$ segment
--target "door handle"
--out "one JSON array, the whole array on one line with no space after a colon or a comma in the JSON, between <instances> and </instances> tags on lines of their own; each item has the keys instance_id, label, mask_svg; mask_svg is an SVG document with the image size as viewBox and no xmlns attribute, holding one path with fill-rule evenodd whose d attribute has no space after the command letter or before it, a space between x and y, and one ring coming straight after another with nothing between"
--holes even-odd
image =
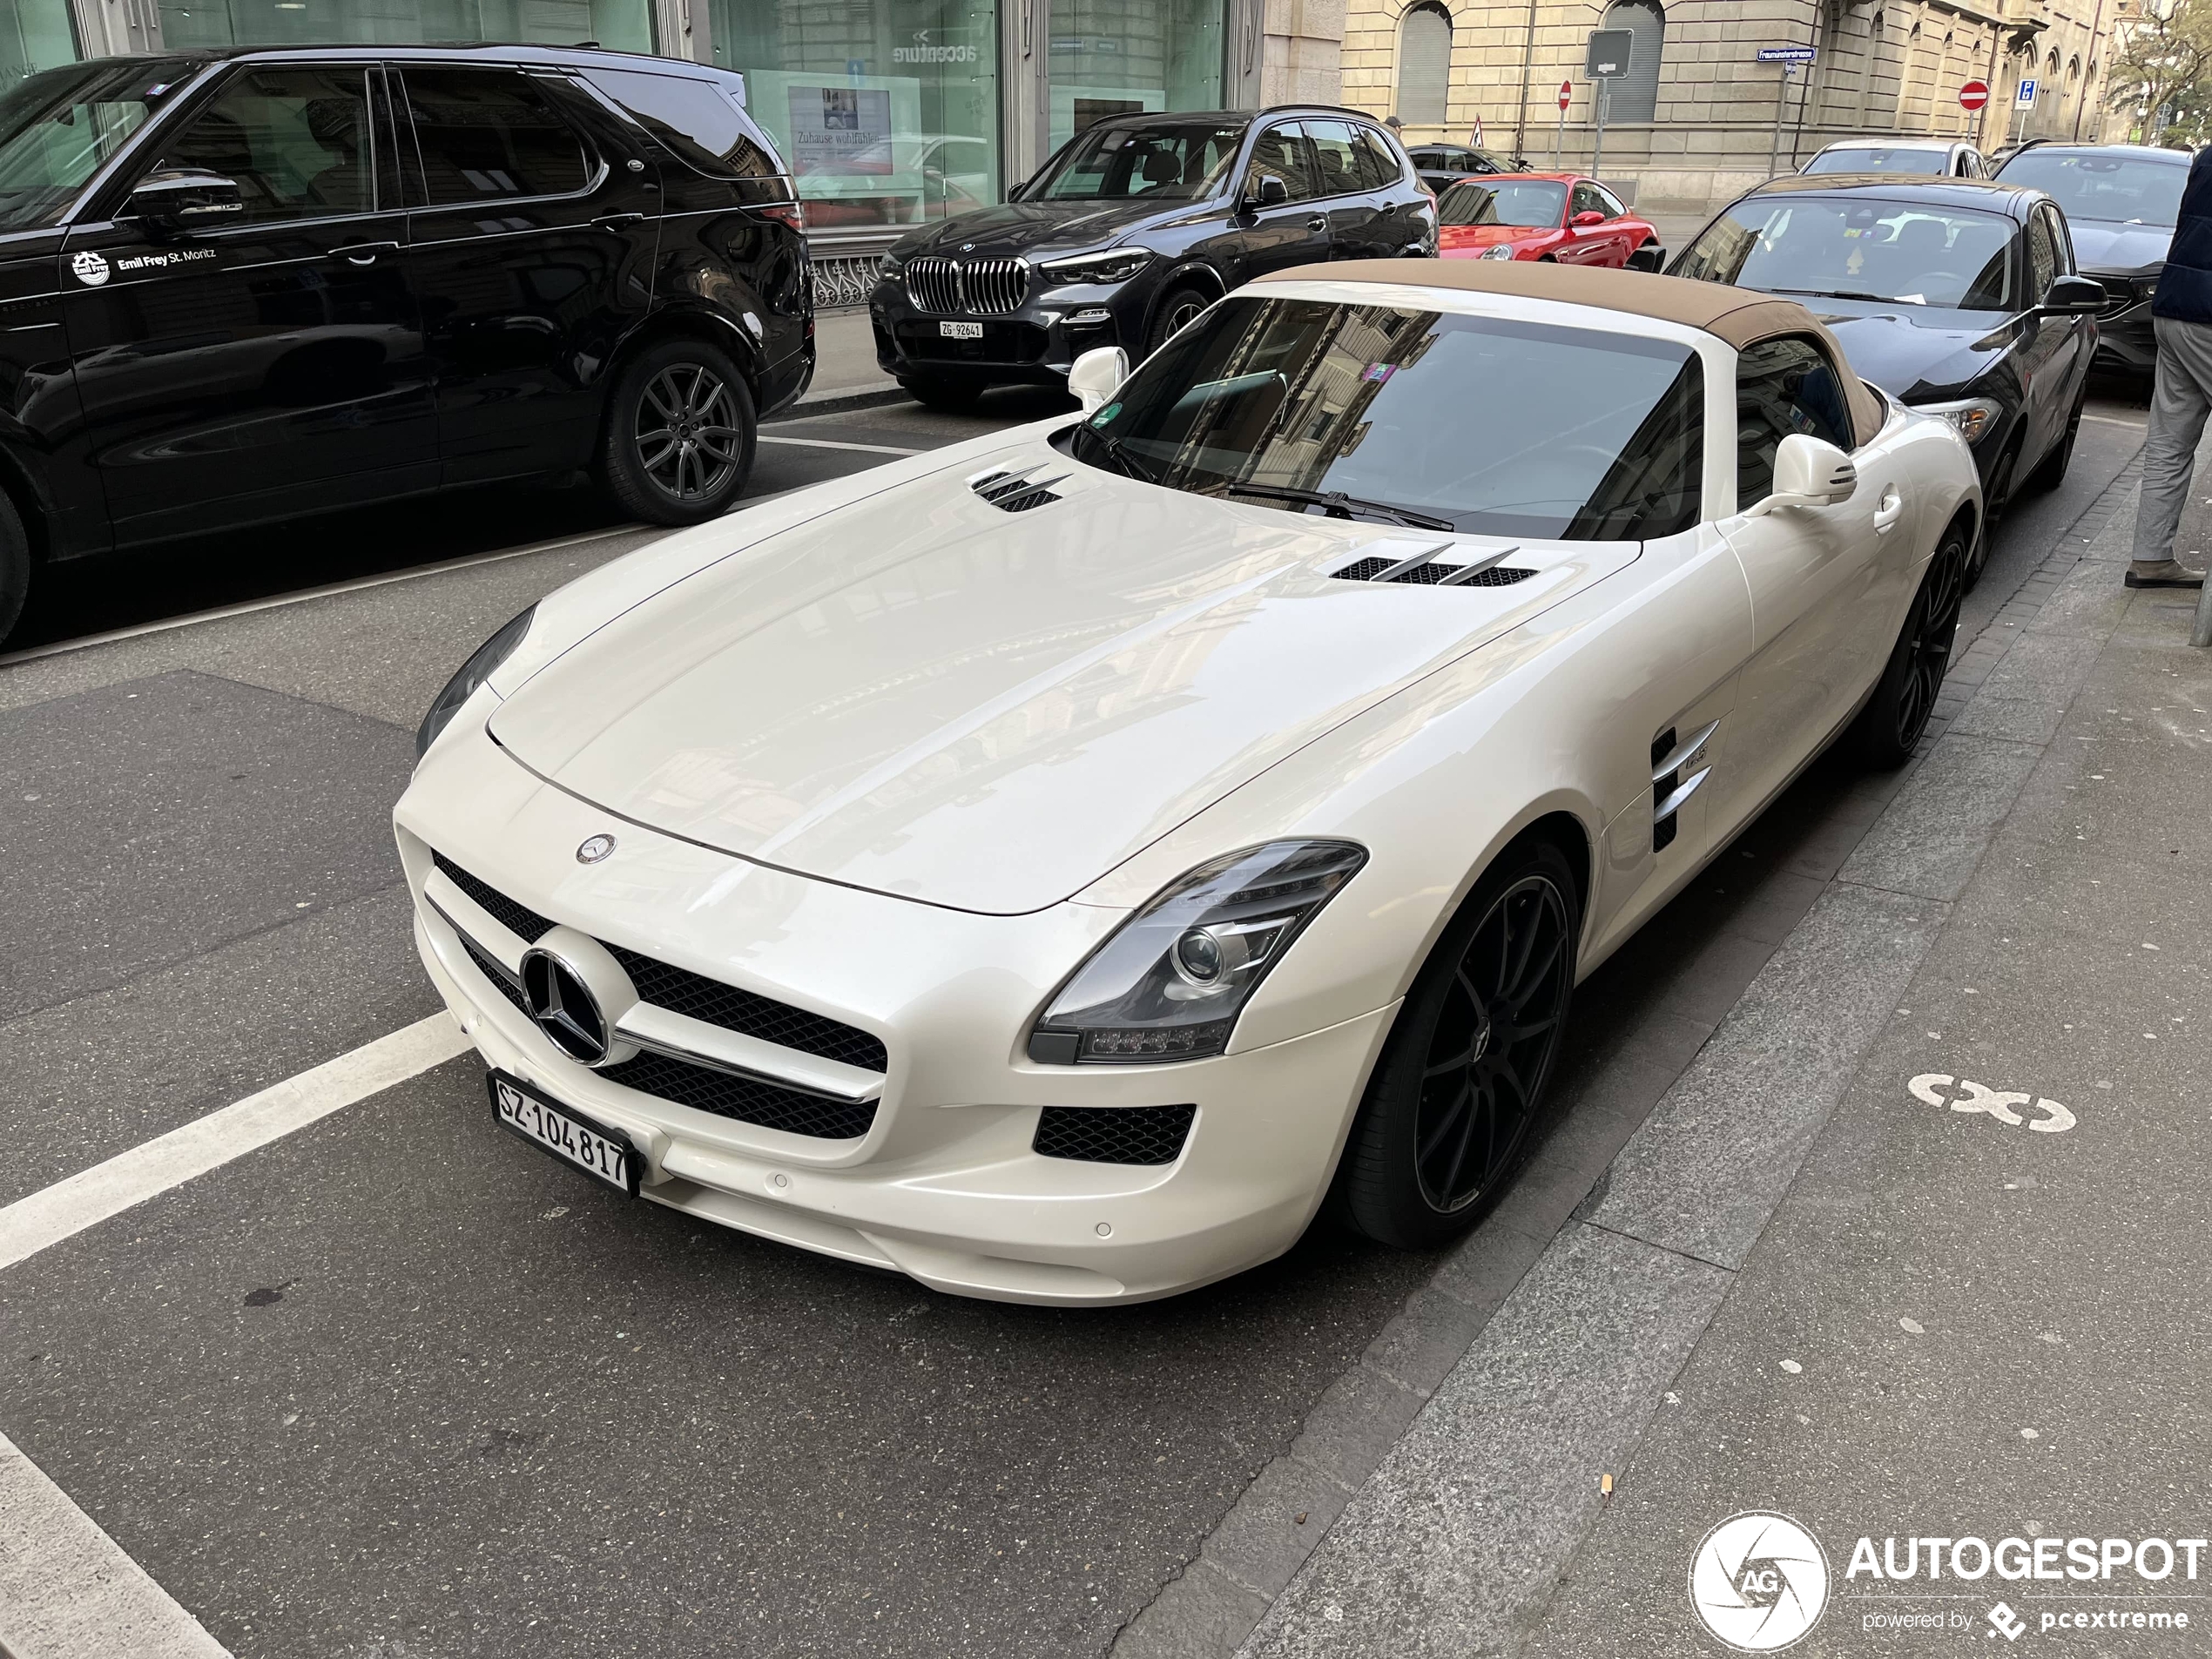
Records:
<instances>
[{"instance_id":1,"label":"door handle","mask_svg":"<svg viewBox=\"0 0 2212 1659\"><path fill-rule=\"evenodd\" d=\"M1328 228L1328 220L1326 215L1318 213L1309 216L1306 221L1306 226L1309 230L1316 232L1323 232Z\"/></svg>"},{"instance_id":2,"label":"door handle","mask_svg":"<svg viewBox=\"0 0 2212 1659\"><path fill-rule=\"evenodd\" d=\"M1885 534L1895 527L1903 516L1904 503L1900 494L1893 484L1885 486L1872 519L1878 534Z\"/></svg>"},{"instance_id":3,"label":"door handle","mask_svg":"<svg viewBox=\"0 0 2212 1659\"><path fill-rule=\"evenodd\" d=\"M335 251L351 264L360 266L372 266L381 254L396 253L401 250L398 242L362 242L342 246Z\"/></svg>"},{"instance_id":4,"label":"door handle","mask_svg":"<svg viewBox=\"0 0 2212 1659\"><path fill-rule=\"evenodd\" d=\"M596 218L591 221L594 228L617 233L626 232L630 227L644 222L645 215L640 212L627 212L607 214Z\"/></svg>"}]
</instances>

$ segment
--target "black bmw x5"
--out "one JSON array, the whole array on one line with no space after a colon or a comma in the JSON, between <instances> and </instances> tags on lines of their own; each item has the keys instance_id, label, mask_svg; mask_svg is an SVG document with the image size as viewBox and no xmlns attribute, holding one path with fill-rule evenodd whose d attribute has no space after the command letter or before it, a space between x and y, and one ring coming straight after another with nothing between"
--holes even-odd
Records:
<instances>
[{"instance_id":1,"label":"black bmw x5","mask_svg":"<svg viewBox=\"0 0 2212 1659\"><path fill-rule=\"evenodd\" d=\"M1063 382L1072 361L1086 350L1118 345L1140 359L1228 290L1270 271L1328 260L1433 255L1437 235L1434 204L1396 139L1365 115L1325 106L1284 106L1258 112L1133 115L1104 120L1078 133L1003 205L954 217L902 238L883 260L870 304L880 364L926 403L961 407L993 384Z\"/></svg>"},{"instance_id":2,"label":"black bmw x5","mask_svg":"<svg viewBox=\"0 0 2212 1659\"><path fill-rule=\"evenodd\" d=\"M91 60L31 75L0 97L0 635L13 623L37 563L486 480L593 475L631 516L667 524L697 522L726 508L752 467L756 419L802 394L814 368L813 320L799 207L786 168L744 109L738 75L663 59L589 51L501 47L287 49Z\"/></svg>"}]
</instances>

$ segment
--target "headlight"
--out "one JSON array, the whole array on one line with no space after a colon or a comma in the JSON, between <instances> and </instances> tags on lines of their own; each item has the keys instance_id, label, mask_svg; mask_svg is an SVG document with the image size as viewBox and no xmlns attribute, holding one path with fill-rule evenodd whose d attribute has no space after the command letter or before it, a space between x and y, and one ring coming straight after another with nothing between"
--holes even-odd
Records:
<instances>
[{"instance_id":1,"label":"headlight","mask_svg":"<svg viewBox=\"0 0 2212 1659\"><path fill-rule=\"evenodd\" d=\"M880 280L894 281L902 275L904 260L901 257L887 253L880 259L876 274Z\"/></svg>"},{"instance_id":2,"label":"headlight","mask_svg":"<svg viewBox=\"0 0 2212 1659\"><path fill-rule=\"evenodd\" d=\"M1185 873L1123 923L1061 988L1029 1035L1028 1056L1039 1063L1125 1063L1184 1060L1223 1052L1242 1006L1310 921L1365 863L1366 849L1347 841L1295 840L1276 842L1219 857Z\"/></svg>"},{"instance_id":3,"label":"headlight","mask_svg":"<svg viewBox=\"0 0 2212 1659\"><path fill-rule=\"evenodd\" d=\"M1508 244L1494 244L1486 248L1476 257L1484 260L1512 260L1514 255L1514 245Z\"/></svg>"},{"instance_id":4,"label":"headlight","mask_svg":"<svg viewBox=\"0 0 2212 1659\"><path fill-rule=\"evenodd\" d=\"M2137 301L2154 299L2162 269L2162 265L2157 272L2147 276L2135 279L2134 284L2134 293Z\"/></svg>"},{"instance_id":5,"label":"headlight","mask_svg":"<svg viewBox=\"0 0 2212 1659\"><path fill-rule=\"evenodd\" d=\"M1131 246L1042 263L1038 269L1047 281L1056 284L1077 283L1118 283L1136 276L1153 259L1151 250Z\"/></svg>"},{"instance_id":6,"label":"headlight","mask_svg":"<svg viewBox=\"0 0 2212 1659\"><path fill-rule=\"evenodd\" d=\"M1952 424L1971 444L1975 443L1995 428L2002 415L2002 406L1993 400L1977 398L1952 402L1912 406L1918 413L1939 416Z\"/></svg>"},{"instance_id":7,"label":"headlight","mask_svg":"<svg viewBox=\"0 0 2212 1659\"><path fill-rule=\"evenodd\" d=\"M529 631L536 607L533 604L501 628L469 657L431 704L417 731L416 749L419 759L462 705L520 644Z\"/></svg>"}]
</instances>

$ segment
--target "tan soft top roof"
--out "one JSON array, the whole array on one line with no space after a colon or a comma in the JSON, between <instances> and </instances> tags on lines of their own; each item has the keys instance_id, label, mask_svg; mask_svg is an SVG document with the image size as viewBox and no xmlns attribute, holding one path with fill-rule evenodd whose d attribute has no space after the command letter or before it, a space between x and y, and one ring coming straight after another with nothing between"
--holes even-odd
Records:
<instances>
[{"instance_id":1,"label":"tan soft top roof","mask_svg":"<svg viewBox=\"0 0 2212 1659\"><path fill-rule=\"evenodd\" d=\"M1417 259L1387 259L1301 266L1271 273L1250 286L1293 280L1382 283L1506 295L1595 307L1681 324L1706 332L1739 348L1779 334L1806 334L1819 339L1842 373L1859 444L1871 440L1886 418L1883 400L1851 374L1840 344L1805 307L1794 301L1728 285L1635 272L1522 261Z\"/></svg>"}]
</instances>

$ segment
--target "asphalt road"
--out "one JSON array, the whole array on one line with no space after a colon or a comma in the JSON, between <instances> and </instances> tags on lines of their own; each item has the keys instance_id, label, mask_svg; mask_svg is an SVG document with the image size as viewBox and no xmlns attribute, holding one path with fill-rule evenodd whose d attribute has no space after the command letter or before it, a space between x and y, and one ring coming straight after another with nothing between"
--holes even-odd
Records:
<instances>
[{"instance_id":1,"label":"asphalt road","mask_svg":"<svg viewBox=\"0 0 2212 1659\"><path fill-rule=\"evenodd\" d=\"M1318 1234L1270 1267L1170 1303L1096 1313L966 1303L604 1194L492 1126L477 1062L464 1056L226 1165L0 1271L0 1431L238 1655L1027 1655L1101 1652L1170 1578L1435 1264ZM86 566L45 587L0 674L0 930L2 1205L435 1011L413 952L388 823L421 707L469 648L540 593L644 540L572 494L491 491ZM1703 881L1584 989L1575 1042L1596 1055L1656 1008L1709 1030L1754 968L1741 895ZM900 407L772 426L753 493L792 488L1050 410L1040 396L1001 394L974 418ZM2098 399L2066 485L2021 504L1972 604L1993 609L2135 453L2141 415L2125 397ZM1745 849L1849 846L1868 817L1851 782L1823 765L1752 828ZM85 649L39 649L131 628L151 631ZM172 628L166 620L224 605L233 613Z\"/></svg>"}]
</instances>

